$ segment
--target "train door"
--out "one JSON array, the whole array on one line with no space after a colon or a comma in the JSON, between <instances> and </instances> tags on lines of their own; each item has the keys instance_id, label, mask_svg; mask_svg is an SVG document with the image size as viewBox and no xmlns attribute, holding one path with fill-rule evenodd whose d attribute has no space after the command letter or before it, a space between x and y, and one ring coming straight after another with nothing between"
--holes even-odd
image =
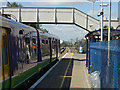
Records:
<instances>
[{"instance_id":1,"label":"train door","mask_svg":"<svg viewBox=\"0 0 120 90\"><path fill-rule=\"evenodd\" d=\"M50 56L50 63L52 60L52 47L51 38L49 38L49 44Z\"/></svg>"},{"instance_id":2,"label":"train door","mask_svg":"<svg viewBox=\"0 0 120 90\"><path fill-rule=\"evenodd\" d=\"M0 28L3 30L0 30L0 79L2 82L2 88L9 88L10 87L9 84L10 80L9 82L10 77L9 79L10 73L10 69L9 60L9 56L8 41L8 30L4 28Z\"/></svg>"},{"instance_id":3,"label":"train door","mask_svg":"<svg viewBox=\"0 0 120 90\"><path fill-rule=\"evenodd\" d=\"M58 41L59 40L55 39L56 49L56 59L58 59Z\"/></svg>"},{"instance_id":4,"label":"train door","mask_svg":"<svg viewBox=\"0 0 120 90\"><path fill-rule=\"evenodd\" d=\"M2 28L0 26L0 90L2 89L2 79L3 81L2 76Z\"/></svg>"}]
</instances>

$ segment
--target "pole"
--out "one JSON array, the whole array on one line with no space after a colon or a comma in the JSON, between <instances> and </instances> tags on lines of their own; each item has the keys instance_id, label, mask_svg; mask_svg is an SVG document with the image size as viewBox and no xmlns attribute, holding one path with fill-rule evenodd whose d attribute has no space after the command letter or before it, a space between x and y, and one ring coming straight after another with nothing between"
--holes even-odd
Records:
<instances>
[{"instance_id":1,"label":"pole","mask_svg":"<svg viewBox=\"0 0 120 90\"><path fill-rule=\"evenodd\" d=\"M111 23L111 0L109 0L109 23L108 36L108 41L110 41L110 35Z\"/></svg>"},{"instance_id":2,"label":"pole","mask_svg":"<svg viewBox=\"0 0 120 90\"><path fill-rule=\"evenodd\" d=\"M101 16L101 41L103 41L103 14ZM102 0L101 11L103 13L103 2Z\"/></svg>"},{"instance_id":3,"label":"pole","mask_svg":"<svg viewBox=\"0 0 120 90\"><path fill-rule=\"evenodd\" d=\"M93 12L92 13L94 18L94 2L93 0L92 5Z\"/></svg>"},{"instance_id":4,"label":"pole","mask_svg":"<svg viewBox=\"0 0 120 90\"><path fill-rule=\"evenodd\" d=\"M110 83L110 74L109 76L110 72L110 66L109 68L110 64L110 36L111 22L111 0L109 0L109 23L108 36L108 58L107 63L106 76L106 86L105 84L106 88L109 88L110 86L109 81Z\"/></svg>"}]
</instances>

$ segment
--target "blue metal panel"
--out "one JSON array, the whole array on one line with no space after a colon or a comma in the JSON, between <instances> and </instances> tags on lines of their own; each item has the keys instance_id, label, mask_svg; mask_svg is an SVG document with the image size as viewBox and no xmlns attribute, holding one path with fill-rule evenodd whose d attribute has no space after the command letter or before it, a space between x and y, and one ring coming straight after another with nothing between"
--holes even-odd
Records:
<instances>
[{"instance_id":1,"label":"blue metal panel","mask_svg":"<svg viewBox=\"0 0 120 90\"><path fill-rule=\"evenodd\" d=\"M99 42L90 43L89 50L90 48L90 72L99 71L100 73L101 88L116 88L120 87L120 47L119 49L120 44L120 40L113 40L108 43L107 41Z\"/></svg>"},{"instance_id":2,"label":"blue metal panel","mask_svg":"<svg viewBox=\"0 0 120 90\"><path fill-rule=\"evenodd\" d=\"M119 48L118 44L118 40L116 40L115 44L114 48L115 46L114 50L115 49L114 62L114 66L113 79L113 88L117 88L118 86L118 67L119 55L118 51L119 52L118 46Z\"/></svg>"}]
</instances>

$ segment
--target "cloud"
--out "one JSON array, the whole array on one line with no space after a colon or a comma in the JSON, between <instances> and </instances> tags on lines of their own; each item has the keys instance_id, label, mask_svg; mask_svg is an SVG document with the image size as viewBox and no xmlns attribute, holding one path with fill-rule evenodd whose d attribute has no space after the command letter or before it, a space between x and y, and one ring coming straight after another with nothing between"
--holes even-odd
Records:
<instances>
[{"instance_id":1,"label":"cloud","mask_svg":"<svg viewBox=\"0 0 120 90\"><path fill-rule=\"evenodd\" d=\"M99 10L94 10L94 15L99 15L97 14L101 11ZM93 15L93 11L91 10L92 11L88 11L89 16L90 15Z\"/></svg>"},{"instance_id":2,"label":"cloud","mask_svg":"<svg viewBox=\"0 0 120 90\"><path fill-rule=\"evenodd\" d=\"M76 39L76 38L80 39L84 38L84 37L88 32L74 25L42 25L43 29L45 27L49 32L50 33L57 35L61 40L70 41L72 38L74 42Z\"/></svg>"},{"instance_id":3,"label":"cloud","mask_svg":"<svg viewBox=\"0 0 120 90\"><path fill-rule=\"evenodd\" d=\"M0 0L0 7L6 7L6 2L2 2L5 0Z\"/></svg>"},{"instance_id":4,"label":"cloud","mask_svg":"<svg viewBox=\"0 0 120 90\"><path fill-rule=\"evenodd\" d=\"M118 17L118 15L116 11L114 10L112 10L111 13L112 17ZM104 10L104 16L107 17L109 16L109 10Z\"/></svg>"},{"instance_id":5,"label":"cloud","mask_svg":"<svg viewBox=\"0 0 120 90\"><path fill-rule=\"evenodd\" d=\"M86 3L84 2L30 2L31 5L55 5L66 6L64 5L68 6L79 5Z\"/></svg>"},{"instance_id":6,"label":"cloud","mask_svg":"<svg viewBox=\"0 0 120 90\"><path fill-rule=\"evenodd\" d=\"M7 0L0 0L0 2L5 2Z\"/></svg>"}]
</instances>

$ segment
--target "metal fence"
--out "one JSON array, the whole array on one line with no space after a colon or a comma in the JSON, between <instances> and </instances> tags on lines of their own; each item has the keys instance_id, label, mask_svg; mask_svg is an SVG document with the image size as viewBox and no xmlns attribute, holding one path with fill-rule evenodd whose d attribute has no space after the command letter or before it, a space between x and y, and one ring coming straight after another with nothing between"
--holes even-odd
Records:
<instances>
[{"instance_id":1,"label":"metal fence","mask_svg":"<svg viewBox=\"0 0 120 90\"><path fill-rule=\"evenodd\" d=\"M113 40L109 42L108 41L98 42L90 43L86 46L88 46L86 65L88 67L89 73L96 71L99 71L100 73L101 88L120 88L120 41L119 39L117 40Z\"/></svg>"}]
</instances>

